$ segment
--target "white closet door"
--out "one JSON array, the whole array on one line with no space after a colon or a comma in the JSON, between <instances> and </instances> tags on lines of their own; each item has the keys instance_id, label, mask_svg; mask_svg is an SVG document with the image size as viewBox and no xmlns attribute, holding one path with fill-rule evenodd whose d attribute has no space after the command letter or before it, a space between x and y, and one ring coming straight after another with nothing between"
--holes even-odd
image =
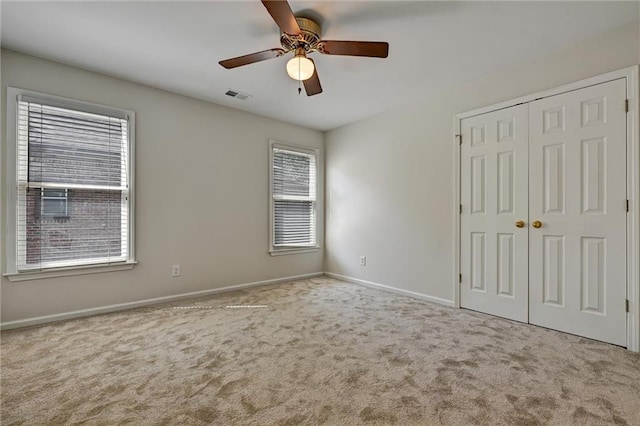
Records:
<instances>
[{"instance_id":1,"label":"white closet door","mask_svg":"<svg viewBox=\"0 0 640 426\"><path fill-rule=\"evenodd\" d=\"M626 344L626 316L624 308L626 289L626 153L625 80L621 79L536 101L530 104L529 168L530 172L530 223L529 231L530 251L529 319L530 323L620 345ZM541 227L535 229L535 221L541 221Z\"/></svg>"},{"instance_id":2,"label":"white closet door","mask_svg":"<svg viewBox=\"0 0 640 426\"><path fill-rule=\"evenodd\" d=\"M467 308L527 323L528 238L527 231L528 193L527 189L528 169L527 127L528 105L520 105L462 120L461 173L461 265L462 271L461 294L461 306ZM524 221L524 227L516 227L516 221Z\"/></svg>"}]
</instances>

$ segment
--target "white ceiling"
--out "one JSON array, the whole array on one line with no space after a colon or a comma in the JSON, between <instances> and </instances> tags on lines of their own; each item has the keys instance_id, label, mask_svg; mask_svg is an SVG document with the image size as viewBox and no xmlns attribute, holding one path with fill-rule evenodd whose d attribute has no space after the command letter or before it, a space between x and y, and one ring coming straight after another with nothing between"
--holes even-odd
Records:
<instances>
[{"instance_id":1,"label":"white ceiling","mask_svg":"<svg viewBox=\"0 0 640 426\"><path fill-rule=\"evenodd\" d=\"M104 2L1 2L1 41L3 47L69 64L315 129L327 130L428 97L462 80L468 80L498 69L561 49L603 32L639 19L639 2L511 2L289 1L293 12L311 15L321 20L325 39L389 41L390 51L388 59L342 57L313 54L324 93L313 97L297 94L297 83L287 76L285 67L287 56L231 70L223 69L217 61L279 46L279 30L259 0L242 1ZM252 98L242 101L223 95L230 88L251 94Z\"/></svg>"}]
</instances>

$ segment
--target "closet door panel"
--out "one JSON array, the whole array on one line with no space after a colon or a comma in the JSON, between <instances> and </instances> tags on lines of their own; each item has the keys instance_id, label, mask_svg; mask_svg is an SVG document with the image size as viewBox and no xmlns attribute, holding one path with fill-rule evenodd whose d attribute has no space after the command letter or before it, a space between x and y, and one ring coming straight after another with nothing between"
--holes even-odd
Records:
<instances>
[{"instance_id":1,"label":"closet door panel","mask_svg":"<svg viewBox=\"0 0 640 426\"><path fill-rule=\"evenodd\" d=\"M517 106L462 120L461 175L461 197L462 203L461 226L461 306L467 308L523 322L528 321L527 306L528 243L526 226L528 209L527 182L527 165L528 161L527 136L528 105ZM524 221L523 228L516 227L516 221Z\"/></svg>"},{"instance_id":2,"label":"closet door panel","mask_svg":"<svg viewBox=\"0 0 640 426\"><path fill-rule=\"evenodd\" d=\"M626 289L626 116L624 108L626 93L625 79L621 79L535 101L530 104L529 138L530 222L540 221L541 227L529 227L529 320L533 324L621 345L626 344L626 314L624 308Z\"/></svg>"}]
</instances>

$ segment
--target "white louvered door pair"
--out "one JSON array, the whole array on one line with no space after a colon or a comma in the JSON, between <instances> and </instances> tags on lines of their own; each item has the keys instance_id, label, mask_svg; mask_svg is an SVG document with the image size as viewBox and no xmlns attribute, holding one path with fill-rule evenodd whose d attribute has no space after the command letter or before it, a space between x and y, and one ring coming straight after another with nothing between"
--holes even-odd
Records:
<instances>
[{"instance_id":1,"label":"white louvered door pair","mask_svg":"<svg viewBox=\"0 0 640 426\"><path fill-rule=\"evenodd\" d=\"M621 345L626 345L626 313L624 307L626 295L626 119L625 111L626 80L620 79L462 120L461 173L461 307Z\"/></svg>"}]
</instances>

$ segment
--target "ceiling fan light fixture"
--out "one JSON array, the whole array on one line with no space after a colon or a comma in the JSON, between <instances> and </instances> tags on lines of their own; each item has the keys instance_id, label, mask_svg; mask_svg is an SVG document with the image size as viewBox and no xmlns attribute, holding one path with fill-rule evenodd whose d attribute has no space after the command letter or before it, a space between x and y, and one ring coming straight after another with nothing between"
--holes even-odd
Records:
<instances>
[{"instance_id":1,"label":"ceiling fan light fixture","mask_svg":"<svg viewBox=\"0 0 640 426\"><path fill-rule=\"evenodd\" d=\"M309 59L306 56L304 49L300 48L296 49L296 53L294 57L287 62L286 68L288 75L293 79L297 81L302 81L307 80L313 76L315 69L313 62Z\"/></svg>"}]
</instances>

